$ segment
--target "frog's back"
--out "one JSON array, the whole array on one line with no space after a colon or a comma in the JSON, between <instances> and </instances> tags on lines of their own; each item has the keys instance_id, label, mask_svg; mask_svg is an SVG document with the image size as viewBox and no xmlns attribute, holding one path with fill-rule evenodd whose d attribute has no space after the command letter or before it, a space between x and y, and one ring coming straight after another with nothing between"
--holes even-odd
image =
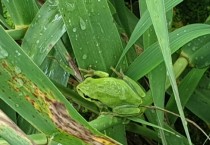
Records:
<instances>
[{"instance_id":1,"label":"frog's back","mask_svg":"<svg viewBox=\"0 0 210 145\"><path fill-rule=\"evenodd\" d=\"M89 89L95 90L94 92L96 93L93 93L98 95L94 97L97 99L102 102L105 102L107 106L112 107L116 106L117 105L121 106L122 105L139 105L142 101L141 97L136 94L130 87L126 82L120 79L110 77L108 78L102 78L94 79L95 83L93 84L96 84Z\"/></svg>"}]
</instances>

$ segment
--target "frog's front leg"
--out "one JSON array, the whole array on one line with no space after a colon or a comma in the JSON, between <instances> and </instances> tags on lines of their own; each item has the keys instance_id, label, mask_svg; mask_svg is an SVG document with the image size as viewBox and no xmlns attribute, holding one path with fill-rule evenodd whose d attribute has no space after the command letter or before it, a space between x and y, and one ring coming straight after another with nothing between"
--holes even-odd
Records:
<instances>
[{"instance_id":1,"label":"frog's front leg","mask_svg":"<svg viewBox=\"0 0 210 145\"><path fill-rule=\"evenodd\" d=\"M105 72L101 71L98 71L91 69L88 70L79 68L80 71L85 73L84 77L87 78L87 77L91 77L95 76L100 78L109 77L109 74Z\"/></svg>"}]
</instances>

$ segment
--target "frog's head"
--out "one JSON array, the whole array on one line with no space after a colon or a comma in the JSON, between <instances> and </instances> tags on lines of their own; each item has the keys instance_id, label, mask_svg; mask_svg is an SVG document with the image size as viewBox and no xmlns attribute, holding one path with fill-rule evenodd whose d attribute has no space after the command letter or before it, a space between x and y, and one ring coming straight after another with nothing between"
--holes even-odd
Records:
<instances>
[{"instance_id":1,"label":"frog's head","mask_svg":"<svg viewBox=\"0 0 210 145\"><path fill-rule=\"evenodd\" d=\"M88 91L86 87L82 84L79 84L76 88L76 89L78 93L81 97L85 97L87 95Z\"/></svg>"},{"instance_id":2,"label":"frog's head","mask_svg":"<svg viewBox=\"0 0 210 145\"><path fill-rule=\"evenodd\" d=\"M89 96L91 96L91 84L90 86L91 80L93 78L86 78L88 79L84 79L86 80L84 81L78 85L77 85L76 89L79 95L84 98L90 100Z\"/></svg>"}]
</instances>

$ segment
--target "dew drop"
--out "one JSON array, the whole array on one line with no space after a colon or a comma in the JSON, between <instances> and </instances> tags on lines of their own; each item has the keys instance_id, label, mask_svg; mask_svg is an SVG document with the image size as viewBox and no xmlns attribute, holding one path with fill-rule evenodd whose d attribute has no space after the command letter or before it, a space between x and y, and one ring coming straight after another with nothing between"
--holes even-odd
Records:
<instances>
[{"instance_id":1,"label":"dew drop","mask_svg":"<svg viewBox=\"0 0 210 145\"><path fill-rule=\"evenodd\" d=\"M53 20L52 21L52 22L60 20L62 17L61 15L57 14L56 14Z\"/></svg>"},{"instance_id":2,"label":"dew drop","mask_svg":"<svg viewBox=\"0 0 210 145\"><path fill-rule=\"evenodd\" d=\"M21 73L21 69L19 67L15 66L15 72L16 74L20 74Z\"/></svg>"},{"instance_id":3,"label":"dew drop","mask_svg":"<svg viewBox=\"0 0 210 145\"><path fill-rule=\"evenodd\" d=\"M18 55L16 56L20 56L21 55L19 51L17 50L14 52Z\"/></svg>"},{"instance_id":4,"label":"dew drop","mask_svg":"<svg viewBox=\"0 0 210 145\"><path fill-rule=\"evenodd\" d=\"M78 39L78 35L76 35L75 38L76 42Z\"/></svg>"},{"instance_id":5,"label":"dew drop","mask_svg":"<svg viewBox=\"0 0 210 145\"><path fill-rule=\"evenodd\" d=\"M0 46L0 59L2 59L8 57L8 52Z\"/></svg>"},{"instance_id":6,"label":"dew drop","mask_svg":"<svg viewBox=\"0 0 210 145\"><path fill-rule=\"evenodd\" d=\"M206 67L209 66L209 62L205 62L205 65Z\"/></svg>"},{"instance_id":7,"label":"dew drop","mask_svg":"<svg viewBox=\"0 0 210 145\"><path fill-rule=\"evenodd\" d=\"M196 47L192 47L192 51L195 51L196 49Z\"/></svg>"},{"instance_id":8,"label":"dew drop","mask_svg":"<svg viewBox=\"0 0 210 145\"><path fill-rule=\"evenodd\" d=\"M75 28L73 28L72 31L75 32L78 30Z\"/></svg>"},{"instance_id":9,"label":"dew drop","mask_svg":"<svg viewBox=\"0 0 210 145\"><path fill-rule=\"evenodd\" d=\"M66 2L66 5L69 11L74 11L75 7L75 3Z\"/></svg>"},{"instance_id":10,"label":"dew drop","mask_svg":"<svg viewBox=\"0 0 210 145\"><path fill-rule=\"evenodd\" d=\"M70 25L72 25L71 22L70 18L68 21Z\"/></svg>"},{"instance_id":11,"label":"dew drop","mask_svg":"<svg viewBox=\"0 0 210 145\"><path fill-rule=\"evenodd\" d=\"M53 3L51 0L47 1L51 4Z\"/></svg>"},{"instance_id":12,"label":"dew drop","mask_svg":"<svg viewBox=\"0 0 210 145\"><path fill-rule=\"evenodd\" d=\"M91 9L91 12L94 13L94 9Z\"/></svg>"},{"instance_id":13,"label":"dew drop","mask_svg":"<svg viewBox=\"0 0 210 145\"><path fill-rule=\"evenodd\" d=\"M176 133L176 137L181 138L181 136L177 134Z\"/></svg>"},{"instance_id":14,"label":"dew drop","mask_svg":"<svg viewBox=\"0 0 210 145\"><path fill-rule=\"evenodd\" d=\"M102 52L100 49L99 51L100 55Z\"/></svg>"},{"instance_id":15,"label":"dew drop","mask_svg":"<svg viewBox=\"0 0 210 145\"><path fill-rule=\"evenodd\" d=\"M19 104L15 104L15 107L19 107Z\"/></svg>"},{"instance_id":16,"label":"dew drop","mask_svg":"<svg viewBox=\"0 0 210 145\"><path fill-rule=\"evenodd\" d=\"M66 30L66 28L65 23L62 27L62 32L65 32Z\"/></svg>"},{"instance_id":17,"label":"dew drop","mask_svg":"<svg viewBox=\"0 0 210 145\"><path fill-rule=\"evenodd\" d=\"M18 78L16 78L16 86L19 88L23 86L23 84L24 84L22 79Z\"/></svg>"},{"instance_id":18,"label":"dew drop","mask_svg":"<svg viewBox=\"0 0 210 145\"><path fill-rule=\"evenodd\" d=\"M87 54L84 54L82 57L82 59L85 59L83 60L87 59Z\"/></svg>"},{"instance_id":19,"label":"dew drop","mask_svg":"<svg viewBox=\"0 0 210 145\"><path fill-rule=\"evenodd\" d=\"M83 30L87 29L86 28L86 24L84 20L80 17L80 21L79 19L80 23L80 28Z\"/></svg>"},{"instance_id":20,"label":"dew drop","mask_svg":"<svg viewBox=\"0 0 210 145\"><path fill-rule=\"evenodd\" d=\"M39 42L41 41L37 40L36 43L39 44Z\"/></svg>"}]
</instances>

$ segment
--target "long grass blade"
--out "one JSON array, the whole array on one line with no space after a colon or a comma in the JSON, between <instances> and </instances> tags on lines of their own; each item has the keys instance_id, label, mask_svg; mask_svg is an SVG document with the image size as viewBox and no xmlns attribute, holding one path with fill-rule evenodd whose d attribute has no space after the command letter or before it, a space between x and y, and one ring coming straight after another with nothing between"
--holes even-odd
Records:
<instances>
[{"instance_id":1,"label":"long grass blade","mask_svg":"<svg viewBox=\"0 0 210 145\"><path fill-rule=\"evenodd\" d=\"M181 82L179 86L180 98L182 103L181 103L184 108L193 93L200 80L204 73L207 69L208 68L202 69L196 69L194 68L189 72ZM166 110L167 109L171 111L176 113L178 112L174 98L174 96L172 96L168 102L166 106ZM173 116L169 117L170 124L174 124L177 118L178 117Z\"/></svg>"},{"instance_id":2,"label":"long grass blade","mask_svg":"<svg viewBox=\"0 0 210 145\"><path fill-rule=\"evenodd\" d=\"M74 108L58 90L53 84L35 64L29 58L26 54L16 43L4 30L1 26L0 29L0 37L1 35L0 44L0 71L1 73L0 78L2 82L0 85L0 98L8 104L16 111L34 126L34 127L60 143L65 144L73 144L92 143L96 142L97 143L105 142L109 143L118 144L118 143L105 136L98 132L89 125L77 112ZM87 136L89 136L87 141Z\"/></svg>"},{"instance_id":3,"label":"long grass blade","mask_svg":"<svg viewBox=\"0 0 210 145\"><path fill-rule=\"evenodd\" d=\"M11 121L9 117L6 116L6 114L4 114L4 112L0 110L0 136L4 138L9 143L12 145L17 145L15 144L22 145L32 145L35 143L29 139L23 131L19 128L18 127L15 123Z\"/></svg>"},{"instance_id":4,"label":"long grass blade","mask_svg":"<svg viewBox=\"0 0 210 145\"><path fill-rule=\"evenodd\" d=\"M152 21L157 37L162 53L163 57L169 77L170 82L172 86L173 91L178 109L180 114L183 126L188 139L190 145L192 144L192 143L189 132L187 126L187 122L185 118L181 104L181 103L175 77L173 70L170 48L169 47L169 43L168 32L167 23L165 15L164 1L163 0L161 1L147 1L147 5Z\"/></svg>"},{"instance_id":5,"label":"long grass blade","mask_svg":"<svg viewBox=\"0 0 210 145\"><path fill-rule=\"evenodd\" d=\"M2 0L3 3L6 7L14 23L16 28L21 27L26 27L23 25L29 25L33 19L36 14L38 10L38 8L37 4L35 0L20 0L16 1L12 0Z\"/></svg>"},{"instance_id":6,"label":"long grass blade","mask_svg":"<svg viewBox=\"0 0 210 145\"><path fill-rule=\"evenodd\" d=\"M59 40L66 30L65 26L63 22L62 17L58 10L57 4L58 6L58 4L56 0L52 0L45 2L45 3L41 8L34 19L33 20L24 38L21 46L24 50L38 66L41 65L41 64L49 52L53 47L58 40Z\"/></svg>"},{"instance_id":7,"label":"long grass blade","mask_svg":"<svg viewBox=\"0 0 210 145\"><path fill-rule=\"evenodd\" d=\"M80 68L88 69L89 68L100 70L108 72L111 72L110 67L115 66L119 57L123 50L121 41L116 27L114 23L113 24L113 19L110 12L107 1L102 0L98 1L88 0L89 1L77 0L78 1L70 0L63 0L59 2L59 8L64 20L74 53L77 60L77 63Z\"/></svg>"},{"instance_id":8,"label":"long grass blade","mask_svg":"<svg viewBox=\"0 0 210 145\"><path fill-rule=\"evenodd\" d=\"M163 57L160 50L158 43L156 41L156 43L147 48L141 55L137 57L133 63L129 66L127 71L125 74L135 80L137 80L142 77L148 73L153 69L159 64L163 61ZM194 24L186 26L185 26L174 31L169 34L169 37L171 52L172 53L176 52L181 47L185 44L197 37L208 34L210 34L210 32L208 31L210 28L210 26L206 24Z\"/></svg>"},{"instance_id":9,"label":"long grass blade","mask_svg":"<svg viewBox=\"0 0 210 145\"><path fill-rule=\"evenodd\" d=\"M131 47L139 38L148 28L152 25L150 16L148 11L145 11L143 15L137 24L135 28L132 33L128 43L127 44L120 57L116 66L117 68L118 66L122 60L123 58ZM172 1L166 1L165 5L166 9L166 12L170 10L182 1L183 0L176 0Z\"/></svg>"}]
</instances>

